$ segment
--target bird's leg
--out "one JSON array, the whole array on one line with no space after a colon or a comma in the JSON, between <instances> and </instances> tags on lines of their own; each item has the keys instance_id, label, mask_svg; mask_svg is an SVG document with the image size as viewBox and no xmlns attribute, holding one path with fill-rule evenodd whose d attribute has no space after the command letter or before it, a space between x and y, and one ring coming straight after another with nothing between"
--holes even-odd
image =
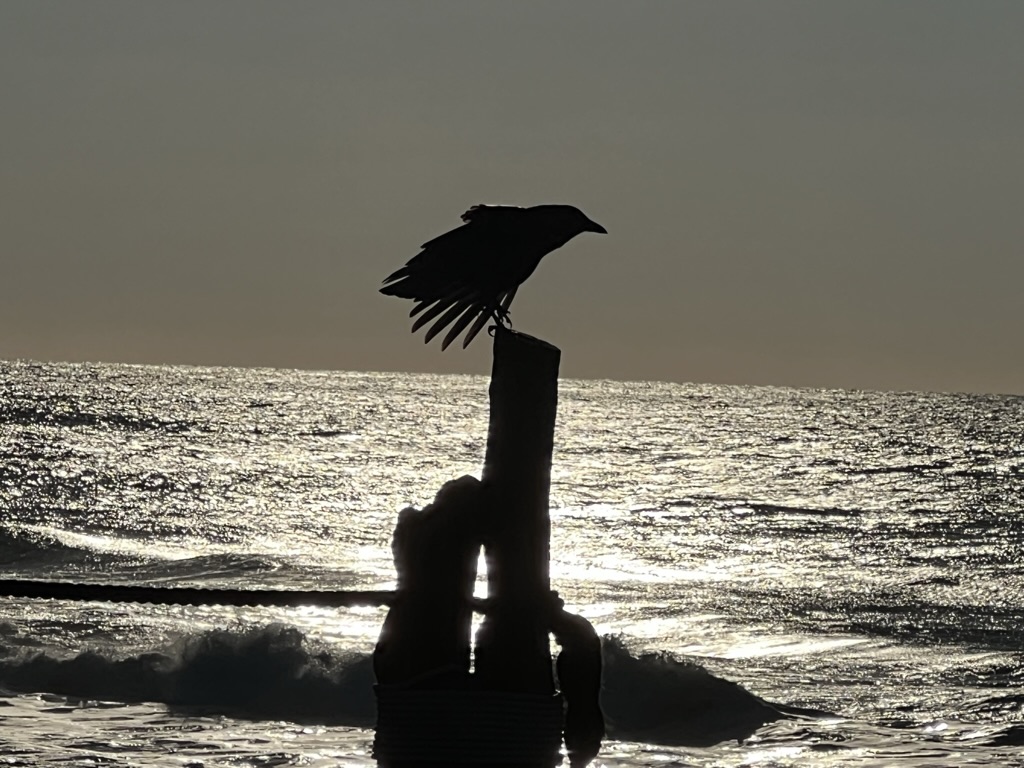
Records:
<instances>
[{"instance_id":1,"label":"bird's leg","mask_svg":"<svg viewBox=\"0 0 1024 768\"><path fill-rule=\"evenodd\" d=\"M489 335L494 336L499 326L506 327L511 330L512 324L510 314L505 306L499 303L491 308L490 314L495 321L497 325L489 326L488 331Z\"/></svg>"},{"instance_id":2,"label":"bird's leg","mask_svg":"<svg viewBox=\"0 0 1024 768\"><path fill-rule=\"evenodd\" d=\"M500 325L506 325L510 328L512 328L512 323L510 314L507 308L499 304L492 311L492 315L497 323Z\"/></svg>"}]
</instances>

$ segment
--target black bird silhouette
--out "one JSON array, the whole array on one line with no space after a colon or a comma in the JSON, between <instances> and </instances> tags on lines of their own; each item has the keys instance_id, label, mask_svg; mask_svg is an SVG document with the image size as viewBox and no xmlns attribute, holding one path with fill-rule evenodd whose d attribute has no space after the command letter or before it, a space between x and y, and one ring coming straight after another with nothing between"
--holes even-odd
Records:
<instances>
[{"instance_id":1,"label":"black bird silhouette","mask_svg":"<svg viewBox=\"0 0 1024 768\"><path fill-rule=\"evenodd\" d=\"M426 343L451 324L442 344L443 350L469 326L462 347L467 346L491 317L499 323L507 322L509 308L518 288L533 272L543 257L583 232L607 233L605 228L591 220L578 209L569 205L542 205L530 207L475 205L461 216L465 224L424 244L421 252L384 280L381 293L416 301L409 317L419 316L411 327L413 332L436 319L425 335Z\"/></svg>"}]
</instances>

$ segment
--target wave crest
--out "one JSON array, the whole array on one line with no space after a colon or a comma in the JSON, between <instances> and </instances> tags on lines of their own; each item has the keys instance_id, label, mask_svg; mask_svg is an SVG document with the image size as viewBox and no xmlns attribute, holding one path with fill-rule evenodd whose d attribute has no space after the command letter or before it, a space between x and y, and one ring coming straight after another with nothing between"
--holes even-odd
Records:
<instances>
[{"instance_id":1,"label":"wave crest","mask_svg":"<svg viewBox=\"0 0 1024 768\"><path fill-rule=\"evenodd\" d=\"M376 715L371 658L368 653L342 652L314 644L295 627L276 624L248 630L214 630L181 638L167 650L114 659L108 651L88 651L66 659L23 648L19 655L0 660L0 684L21 692L50 692L84 699L131 702L152 701L166 703L173 711L215 713L256 720L270 719L315 724L373 727ZM698 665L663 653L631 654L622 638L611 636L603 639L605 668L602 701L611 738L673 745L706 746L726 740L745 738L766 724L797 713L761 700L737 684L717 677Z\"/></svg>"}]
</instances>

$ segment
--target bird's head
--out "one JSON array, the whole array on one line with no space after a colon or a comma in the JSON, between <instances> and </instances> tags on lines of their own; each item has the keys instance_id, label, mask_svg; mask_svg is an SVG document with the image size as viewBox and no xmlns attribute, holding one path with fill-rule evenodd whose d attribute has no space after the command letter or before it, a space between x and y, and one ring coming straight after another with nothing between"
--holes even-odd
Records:
<instances>
[{"instance_id":1,"label":"bird's head","mask_svg":"<svg viewBox=\"0 0 1024 768\"><path fill-rule=\"evenodd\" d=\"M601 234L607 234L607 229L590 219L579 209L570 205L544 205L538 206L531 210L539 210L548 219L551 226L560 230L570 237L586 232L591 232Z\"/></svg>"}]
</instances>

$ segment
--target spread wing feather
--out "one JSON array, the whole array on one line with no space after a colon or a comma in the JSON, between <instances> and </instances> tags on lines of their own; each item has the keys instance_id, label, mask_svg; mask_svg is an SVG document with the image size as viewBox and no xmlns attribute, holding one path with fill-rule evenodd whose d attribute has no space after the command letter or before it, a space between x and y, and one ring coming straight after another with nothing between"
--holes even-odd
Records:
<instances>
[{"instance_id":1,"label":"spread wing feather","mask_svg":"<svg viewBox=\"0 0 1024 768\"><path fill-rule=\"evenodd\" d=\"M435 303L431 300L421 300L416 303L411 311L410 310L409 316L410 318L414 317L425 309L433 303Z\"/></svg>"},{"instance_id":2,"label":"spread wing feather","mask_svg":"<svg viewBox=\"0 0 1024 768\"><path fill-rule=\"evenodd\" d=\"M493 319L493 312L481 312L465 336L463 342L463 348L467 347L489 320ZM516 294L517 287L505 293L500 299L499 306L506 314L509 307Z\"/></svg>"},{"instance_id":3,"label":"spread wing feather","mask_svg":"<svg viewBox=\"0 0 1024 768\"><path fill-rule=\"evenodd\" d=\"M502 298L499 307L507 314L510 306L518 290L518 286L514 286L511 290L507 291Z\"/></svg>"},{"instance_id":4,"label":"spread wing feather","mask_svg":"<svg viewBox=\"0 0 1024 768\"><path fill-rule=\"evenodd\" d=\"M479 305L470 305L454 323L442 343L442 350L445 350L475 318L488 316L486 310Z\"/></svg>"},{"instance_id":5,"label":"spread wing feather","mask_svg":"<svg viewBox=\"0 0 1024 768\"><path fill-rule=\"evenodd\" d=\"M463 341L463 348L468 347L469 343L474 339L487 322L491 319L491 315L485 312L481 312L475 322L467 333Z\"/></svg>"},{"instance_id":6,"label":"spread wing feather","mask_svg":"<svg viewBox=\"0 0 1024 768\"><path fill-rule=\"evenodd\" d=\"M425 343L429 343L433 338L465 311L474 306L471 302L458 302L451 305L449 309L436 321L427 332L425 336Z\"/></svg>"},{"instance_id":7,"label":"spread wing feather","mask_svg":"<svg viewBox=\"0 0 1024 768\"><path fill-rule=\"evenodd\" d=\"M417 318L412 327L412 332L414 333L442 313L459 303L457 300L440 300L432 307Z\"/></svg>"}]
</instances>

